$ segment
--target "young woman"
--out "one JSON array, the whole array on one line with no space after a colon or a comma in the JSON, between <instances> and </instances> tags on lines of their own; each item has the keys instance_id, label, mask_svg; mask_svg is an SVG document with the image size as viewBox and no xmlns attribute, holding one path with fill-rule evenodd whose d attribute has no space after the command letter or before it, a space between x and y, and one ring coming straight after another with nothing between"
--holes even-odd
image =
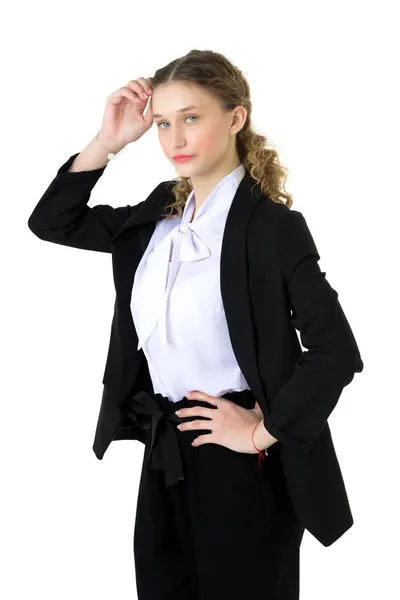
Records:
<instances>
[{"instance_id":1,"label":"young woman","mask_svg":"<svg viewBox=\"0 0 400 600\"><path fill-rule=\"evenodd\" d=\"M286 174L274 150L252 129L250 91L244 75L224 56L215 52L194 50L157 71L153 78L138 77L109 96L100 130L87 147L70 157L61 167L29 218L28 226L40 239L82 249L112 253L116 297L108 355L103 379L104 389L93 449L100 460L113 440L133 439L145 444L135 523L134 548L137 589L139 600L234 600L263 597L273 600L296 600L299 596L299 550L305 528L326 547L334 542L354 523L327 421L344 387L364 368L356 342L335 292L318 266L319 254L302 213L291 209L292 197L282 189ZM179 174L177 178L159 183L146 199L133 206L87 205L92 190L107 165L126 145L139 139L155 123L162 149ZM295 329L307 350L302 352Z\"/></svg>"}]
</instances>

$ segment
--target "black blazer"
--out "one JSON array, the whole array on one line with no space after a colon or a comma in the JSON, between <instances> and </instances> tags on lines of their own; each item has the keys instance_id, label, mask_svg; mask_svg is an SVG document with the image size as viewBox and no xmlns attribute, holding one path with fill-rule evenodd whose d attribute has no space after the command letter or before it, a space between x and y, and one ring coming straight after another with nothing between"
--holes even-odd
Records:
<instances>
[{"instance_id":1,"label":"black blazer","mask_svg":"<svg viewBox=\"0 0 400 600\"><path fill-rule=\"evenodd\" d=\"M232 347L239 365L263 412L265 428L279 440L268 449L269 454L278 453L290 497L298 518L312 535L325 546L332 545L354 522L327 420L345 387L364 366L352 331L338 300L338 294L328 282L318 263L320 257L303 215L271 200L247 173L240 183L228 214L221 249L221 291ZM138 205L115 208L108 205L87 206L91 191L107 167L74 173L67 172L77 153L63 164L29 217L28 227L39 239L76 248L111 253L116 294L108 353L102 382L104 386L93 447L96 457L101 460L112 440L131 439L144 443L143 432L127 417L128 399L140 389L154 392L143 349L137 350L138 340L130 307L131 293L135 271L150 239L165 203L169 200L172 181L163 181ZM300 332L301 344L308 350L302 351L295 329Z\"/></svg>"}]
</instances>

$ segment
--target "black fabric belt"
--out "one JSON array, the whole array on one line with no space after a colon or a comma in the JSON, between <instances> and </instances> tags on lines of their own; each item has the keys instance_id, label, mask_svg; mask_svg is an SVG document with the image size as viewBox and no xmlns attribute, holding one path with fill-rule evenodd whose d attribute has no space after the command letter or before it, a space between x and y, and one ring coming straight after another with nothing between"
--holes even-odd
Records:
<instances>
[{"instance_id":1,"label":"black fabric belt","mask_svg":"<svg viewBox=\"0 0 400 600\"><path fill-rule=\"evenodd\" d=\"M167 488L180 481L185 479L184 469L180 445L179 435L175 429L176 425L196 417L181 418L174 414L178 408L200 405L213 408L210 404L197 400L190 400L185 397L177 402L171 401L166 397L158 393L152 395L142 389L129 400L128 416L146 432L145 450L138 494L134 541L136 569L153 561L161 545L167 530L171 516L166 513L167 502L165 498ZM249 390L225 393L223 397L233 401L245 408L254 408L255 400L253 393ZM199 430L193 430L196 437L203 433ZM164 476L162 479L156 471L164 471ZM204 429L207 430L206 418Z\"/></svg>"},{"instance_id":2,"label":"black fabric belt","mask_svg":"<svg viewBox=\"0 0 400 600\"><path fill-rule=\"evenodd\" d=\"M155 470L163 470L165 475L165 484L169 486L184 478L182 459L178 439L172 423L179 423L185 420L175 415L177 404L170 401L160 394L151 395L144 391L139 391L130 401L128 414L129 418L138 423L141 428L147 431L145 454L145 464Z\"/></svg>"}]
</instances>

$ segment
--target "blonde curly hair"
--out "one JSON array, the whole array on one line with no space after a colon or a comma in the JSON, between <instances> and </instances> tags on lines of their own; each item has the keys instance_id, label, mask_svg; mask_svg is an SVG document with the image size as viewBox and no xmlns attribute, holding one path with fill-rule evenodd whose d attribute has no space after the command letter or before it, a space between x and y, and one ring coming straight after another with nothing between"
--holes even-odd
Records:
<instances>
[{"instance_id":1,"label":"blonde curly hair","mask_svg":"<svg viewBox=\"0 0 400 600\"><path fill-rule=\"evenodd\" d=\"M252 108L249 85L243 73L222 54L208 50L198 50L194 49L183 56L174 60L156 71L154 77L149 78L154 92L158 85L164 84L170 81L179 81L195 83L213 93L218 98L223 110L229 111L239 105L245 106L247 113L247 118L242 128L236 135L236 146L239 158L245 169L246 173L251 176L260 187L263 193L276 203L285 204L289 209L292 205L292 196L284 189L287 177L287 169L280 164L277 151L269 142L267 137L254 131L251 122ZM173 197L172 202L165 206L165 211L164 217L181 216L186 201L193 188L189 177L180 176L172 180L171 192Z\"/></svg>"}]
</instances>

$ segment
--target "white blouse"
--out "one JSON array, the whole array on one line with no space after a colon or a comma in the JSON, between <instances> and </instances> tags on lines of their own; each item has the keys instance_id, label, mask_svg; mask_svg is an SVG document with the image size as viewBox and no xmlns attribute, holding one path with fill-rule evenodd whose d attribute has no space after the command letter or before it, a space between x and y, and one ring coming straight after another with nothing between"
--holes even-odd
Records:
<instances>
[{"instance_id":1,"label":"white blouse","mask_svg":"<svg viewBox=\"0 0 400 600\"><path fill-rule=\"evenodd\" d=\"M138 349L142 348L146 358L155 393L160 393L175 402L181 400L189 391L199 390L214 396L219 396L231 391L250 389L237 363L230 341L220 289L220 266L221 246L227 215L239 184L245 174L245 170L242 164L221 179L202 204L191 222L195 207L194 190L189 194L181 217L159 220L136 271L132 290L131 305L132 316L138 336Z\"/></svg>"}]
</instances>

